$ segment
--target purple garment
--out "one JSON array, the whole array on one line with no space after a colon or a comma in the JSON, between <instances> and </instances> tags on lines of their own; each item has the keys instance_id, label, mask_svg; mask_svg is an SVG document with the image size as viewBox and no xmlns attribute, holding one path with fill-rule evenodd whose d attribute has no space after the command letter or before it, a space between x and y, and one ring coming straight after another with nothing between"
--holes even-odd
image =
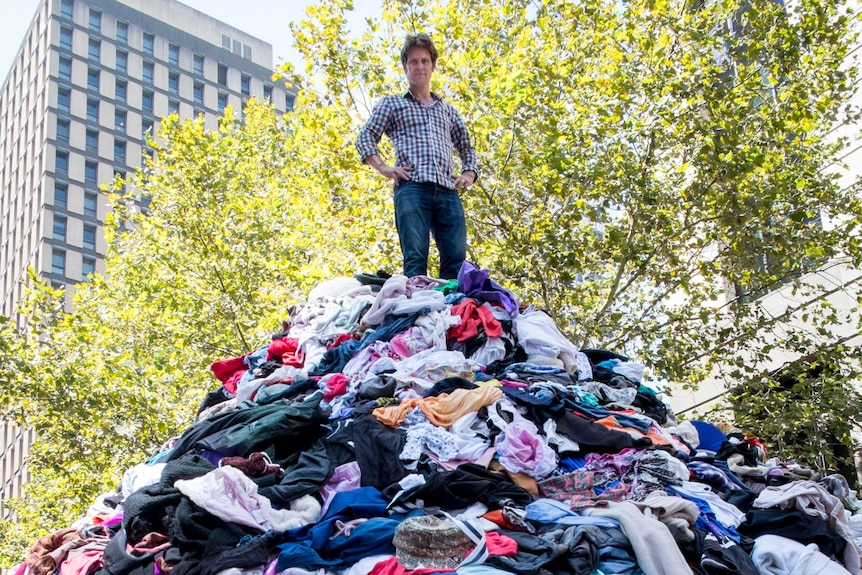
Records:
<instances>
[{"instance_id":1,"label":"purple garment","mask_svg":"<svg viewBox=\"0 0 862 575\"><path fill-rule=\"evenodd\" d=\"M479 301L499 305L509 313L510 317L514 317L518 314L519 306L517 300L513 294L489 278L490 271L486 269L480 269L465 260L460 269L458 275L458 291Z\"/></svg>"},{"instance_id":2,"label":"purple garment","mask_svg":"<svg viewBox=\"0 0 862 575\"><path fill-rule=\"evenodd\" d=\"M495 447L498 454L500 464L509 471L515 473L524 473L536 479L542 479L551 474L557 467L556 456L553 449L549 447L532 422L524 420L511 423L496 438Z\"/></svg>"}]
</instances>

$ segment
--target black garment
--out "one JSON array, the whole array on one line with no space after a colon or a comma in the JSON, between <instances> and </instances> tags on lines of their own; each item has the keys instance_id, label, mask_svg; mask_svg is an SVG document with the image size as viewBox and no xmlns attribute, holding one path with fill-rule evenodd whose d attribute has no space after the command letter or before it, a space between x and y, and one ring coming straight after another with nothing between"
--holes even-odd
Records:
<instances>
[{"instance_id":1,"label":"black garment","mask_svg":"<svg viewBox=\"0 0 862 575\"><path fill-rule=\"evenodd\" d=\"M546 567L563 554L564 548L543 537L516 531L503 530L499 533L515 540L517 544L517 553L513 556L504 556L496 555L488 557L486 564L519 575L550 575L551 571Z\"/></svg>"},{"instance_id":2,"label":"black garment","mask_svg":"<svg viewBox=\"0 0 862 575\"><path fill-rule=\"evenodd\" d=\"M606 350L600 349L581 349L580 351L585 354L592 364L596 365L604 361L615 359L622 361L629 361L629 357Z\"/></svg>"},{"instance_id":3,"label":"black garment","mask_svg":"<svg viewBox=\"0 0 862 575\"><path fill-rule=\"evenodd\" d=\"M650 440L645 438L637 440L625 432L615 431L571 413L566 412L556 418L557 432L567 438L578 443L583 453L618 453L624 448L646 447L652 444Z\"/></svg>"},{"instance_id":4,"label":"black garment","mask_svg":"<svg viewBox=\"0 0 862 575\"><path fill-rule=\"evenodd\" d=\"M759 575L759 571L743 546L737 544L731 540L719 541L715 536L697 528L691 528L695 535L695 539L680 546L681 551L697 575L731 575L735 574L748 575Z\"/></svg>"},{"instance_id":5,"label":"black garment","mask_svg":"<svg viewBox=\"0 0 862 575\"><path fill-rule=\"evenodd\" d=\"M457 389L463 389L470 390L475 389L479 386L462 377L453 376L438 381L425 393L425 397L435 397L440 395L443 393L450 393Z\"/></svg>"},{"instance_id":6,"label":"black garment","mask_svg":"<svg viewBox=\"0 0 862 575\"><path fill-rule=\"evenodd\" d=\"M155 555L134 556L126 552L127 539L125 530L120 530L110 540L104 549L102 558L103 564L101 569L93 575L153 575Z\"/></svg>"},{"instance_id":7,"label":"black garment","mask_svg":"<svg viewBox=\"0 0 862 575\"><path fill-rule=\"evenodd\" d=\"M254 427L254 423L272 414L285 412L294 413L298 408L294 406L289 407L282 404L259 405L249 404L241 404L238 408L195 423L186 430L166 457L165 461L177 459L195 448L198 442L216 433L229 428L241 428L247 426ZM312 406L303 406L303 410L317 411L317 405ZM225 455L238 455L236 454L221 454Z\"/></svg>"},{"instance_id":8,"label":"black garment","mask_svg":"<svg viewBox=\"0 0 862 575\"><path fill-rule=\"evenodd\" d=\"M200 575L216 575L224 570L232 568L245 569L250 569L267 565L276 546L284 541L283 534L269 532L242 543L237 547L227 548L216 552L212 555L204 555L200 562Z\"/></svg>"},{"instance_id":9,"label":"black garment","mask_svg":"<svg viewBox=\"0 0 862 575\"><path fill-rule=\"evenodd\" d=\"M319 491L331 474L332 469L324 440L320 437L314 444L298 453L297 462L289 467L283 466L285 471L278 484L259 488L259 493L271 500L274 507L279 508L287 508L291 502L300 497ZM275 477L274 474L267 477Z\"/></svg>"},{"instance_id":10,"label":"black garment","mask_svg":"<svg viewBox=\"0 0 862 575\"><path fill-rule=\"evenodd\" d=\"M200 477L215 468L209 461L198 455L189 454L182 458L168 463L163 470L159 483L146 486L134 492L125 500L123 526L128 541L133 545L142 540L145 535L151 532L168 534L177 507L179 506L183 496L173 485L176 480Z\"/></svg>"},{"instance_id":11,"label":"black garment","mask_svg":"<svg viewBox=\"0 0 862 575\"><path fill-rule=\"evenodd\" d=\"M460 466L454 470L434 473L428 476L425 484L402 493L392 502L393 506L409 508L418 500L422 501L426 507L438 507L444 510L456 510L465 508L477 502L482 503L492 510L500 508L505 500L511 500L517 507L525 507L535 499L529 492L511 482L506 475L490 471L477 464L469 463ZM383 491L383 496L388 499L395 497L401 489L396 483Z\"/></svg>"},{"instance_id":12,"label":"black garment","mask_svg":"<svg viewBox=\"0 0 862 575\"><path fill-rule=\"evenodd\" d=\"M408 474L400 460L400 455L406 443L406 434L404 430L391 428L377 420L370 412L362 413L357 413L352 425L353 439L356 456L361 472L361 486L372 486L381 491L388 486L399 481Z\"/></svg>"},{"instance_id":13,"label":"black garment","mask_svg":"<svg viewBox=\"0 0 862 575\"><path fill-rule=\"evenodd\" d=\"M814 542L825 556L835 558L842 558L848 541L842 537L825 522L818 518L811 516L799 510L763 509L753 509L746 514L746 519L738 528L738 533L754 538L764 534L773 534L791 539L806 545Z\"/></svg>"},{"instance_id":14,"label":"black garment","mask_svg":"<svg viewBox=\"0 0 862 575\"><path fill-rule=\"evenodd\" d=\"M730 455L739 454L743 456L745 466L758 466L757 453L757 448L753 445L746 443L731 443L725 440L715 455L715 460L726 460Z\"/></svg>"}]
</instances>

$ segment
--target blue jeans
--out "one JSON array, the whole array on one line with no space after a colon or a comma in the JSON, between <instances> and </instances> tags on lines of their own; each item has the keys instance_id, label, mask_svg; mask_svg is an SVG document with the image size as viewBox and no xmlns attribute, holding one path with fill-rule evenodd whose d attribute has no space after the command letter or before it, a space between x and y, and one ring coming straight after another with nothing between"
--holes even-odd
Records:
<instances>
[{"instance_id":1,"label":"blue jeans","mask_svg":"<svg viewBox=\"0 0 862 575\"><path fill-rule=\"evenodd\" d=\"M395 214L396 224L403 256L403 273L407 276L427 275L427 266L429 250L429 233L433 235L440 257L439 279L456 279L461 266L466 257L466 226L464 212L458 191L434 183L406 181L396 187L394 194Z\"/></svg>"}]
</instances>

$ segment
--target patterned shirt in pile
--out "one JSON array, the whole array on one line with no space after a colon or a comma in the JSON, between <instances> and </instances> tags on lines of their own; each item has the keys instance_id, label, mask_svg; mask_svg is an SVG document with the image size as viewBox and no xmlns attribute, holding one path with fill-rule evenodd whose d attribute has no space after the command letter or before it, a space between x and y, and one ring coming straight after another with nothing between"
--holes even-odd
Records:
<instances>
[{"instance_id":1,"label":"patterned shirt in pile","mask_svg":"<svg viewBox=\"0 0 862 575\"><path fill-rule=\"evenodd\" d=\"M462 163L461 172L471 170L478 174L477 159L466 125L454 107L442 101L441 97L432 93L433 102L426 106L408 91L402 96L396 95L384 97L373 109L371 116L357 138L356 146L363 163L370 155L379 155L377 144L384 133L390 138L395 148L396 158L395 167L414 168L410 179L415 182L428 182L454 189L454 165L453 148L458 151Z\"/></svg>"}]
</instances>

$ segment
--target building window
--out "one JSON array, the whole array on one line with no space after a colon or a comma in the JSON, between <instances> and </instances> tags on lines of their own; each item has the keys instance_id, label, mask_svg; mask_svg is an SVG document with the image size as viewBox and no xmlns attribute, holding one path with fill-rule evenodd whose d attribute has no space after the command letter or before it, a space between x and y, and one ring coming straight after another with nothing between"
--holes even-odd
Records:
<instances>
[{"instance_id":1,"label":"building window","mask_svg":"<svg viewBox=\"0 0 862 575\"><path fill-rule=\"evenodd\" d=\"M178 114L179 112L179 105L178 101L170 100L168 104L168 113L171 114Z\"/></svg>"},{"instance_id":2,"label":"building window","mask_svg":"<svg viewBox=\"0 0 862 575\"><path fill-rule=\"evenodd\" d=\"M69 160L68 152L62 151L57 151L55 157L55 171L61 173L66 173L68 170L68 158Z\"/></svg>"},{"instance_id":3,"label":"building window","mask_svg":"<svg viewBox=\"0 0 862 575\"><path fill-rule=\"evenodd\" d=\"M57 141L67 143L69 142L70 124L69 120L58 120L57 125Z\"/></svg>"},{"instance_id":4,"label":"building window","mask_svg":"<svg viewBox=\"0 0 862 575\"><path fill-rule=\"evenodd\" d=\"M196 75L203 76L204 72L204 56L196 54L195 53L193 61L193 71Z\"/></svg>"},{"instance_id":5,"label":"building window","mask_svg":"<svg viewBox=\"0 0 862 575\"><path fill-rule=\"evenodd\" d=\"M171 64L179 66L179 46L174 44L169 44L169 55L168 59Z\"/></svg>"},{"instance_id":6,"label":"building window","mask_svg":"<svg viewBox=\"0 0 862 575\"><path fill-rule=\"evenodd\" d=\"M91 8L89 14L89 29L94 32L101 33L101 13Z\"/></svg>"},{"instance_id":7,"label":"building window","mask_svg":"<svg viewBox=\"0 0 862 575\"><path fill-rule=\"evenodd\" d=\"M67 113L70 109L71 90L65 88L58 88L58 100L57 104L59 110L67 111Z\"/></svg>"},{"instance_id":8,"label":"building window","mask_svg":"<svg viewBox=\"0 0 862 575\"><path fill-rule=\"evenodd\" d=\"M227 74L228 70L227 66L222 64L218 64L218 83L223 86L227 86Z\"/></svg>"},{"instance_id":9,"label":"building window","mask_svg":"<svg viewBox=\"0 0 862 575\"><path fill-rule=\"evenodd\" d=\"M286 110L292 110L294 106L295 100L295 95L290 93L287 93L285 97L285 106Z\"/></svg>"},{"instance_id":10,"label":"building window","mask_svg":"<svg viewBox=\"0 0 862 575\"><path fill-rule=\"evenodd\" d=\"M116 55L115 66L116 70L123 73L127 73L128 63L128 54L123 51L117 51Z\"/></svg>"},{"instance_id":11,"label":"building window","mask_svg":"<svg viewBox=\"0 0 862 575\"><path fill-rule=\"evenodd\" d=\"M95 250L96 246L96 227L89 225L85 225L83 231L83 248L91 250Z\"/></svg>"},{"instance_id":12,"label":"building window","mask_svg":"<svg viewBox=\"0 0 862 575\"><path fill-rule=\"evenodd\" d=\"M61 27L60 32L60 47L67 50L72 50L72 42L73 32L71 28Z\"/></svg>"},{"instance_id":13,"label":"building window","mask_svg":"<svg viewBox=\"0 0 862 575\"><path fill-rule=\"evenodd\" d=\"M250 96L250 80L251 82L250 76L245 74L241 74L241 92L243 95Z\"/></svg>"},{"instance_id":14,"label":"building window","mask_svg":"<svg viewBox=\"0 0 862 575\"><path fill-rule=\"evenodd\" d=\"M67 225L67 220L65 217L54 214L53 225L52 238L56 240L64 242L66 241Z\"/></svg>"},{"instance_id":15,"label":"building window","mask_svg":"<svg viewBox=\"0 0 862 575\"><path fill-rule=\"evenodd\" d=\"M73 20L73 0L61 0L61 15L64 19Z\"/></svg>"},{"instance_id":16,"label":"building window","mask_svg":"<svg viewBox=\"0 0 862 575\"><path fill-rule=\"evenodd\" d=\"M272 97L272 86L268 85L265 84L263 88L263 96L265 100L267 100L271 101Z\"/></svg>"},{"instance_id":17,"label":"building window","mask_svg":"<svg viewBox=\"0 0 862 575\"><path fill-rule=\"evenodd\" d=\"M149 83L153 83L154 71L154 63L150 62L144 62L142 70L142 80Z\"/></svg>"},{"instance_id":18,"label":"building window","mask_svg":"<svg viewBox=\"0 0 862 575\"><path fill-rule=\"evenodd\" d=\"M115 109L115 122L114 127L115 131L121 132L125 132L127 116L127 112L125 110Z\"/></svg>"},{"instance_id":19,"label":"building window","mask_svg":"<svg viewBox=\"0 0 862 575\"><path fill-rule=\"evenodd\" d=\"M55 183L54 188L54 204L55 208L66 208L68 203L68 188L67 184L63 183Z\"/></svg>"},{"instance_id":20,"label":"building window","mask_svg":"<svg viewBox=\"0 0 862 575\"><path fill-rule=\"evenodd\" d=\"M121 140L115 140L114 145L114 161L125 164L126 162L126 142Z\"/></svg>"},{"instance_id":21,"label":"building window","mask_svg":"<svg viewBox=\"0 0 862 575\"><path fill-rule=\"evenodd\" d=\"M85 183L92 184L97 184L97 180L98 162L88 161L85 164Z\"/></svg>"},{"instance_id":22,"label":"building window","mask_svg":"<svg viewBox=\"0 0 862 575\"><path fill-rule=\"evenodd\" d=\"M154 35L149 33L143 33L143 51L148 54L154 54Z\"/></svg>"},{"instance_id":23,"label":"building window","mask_svg":"<svg viewBox=\"0 0 862 575\"><path fill-rule=\"evenodd\" d=\"M179 74L175 73L169 73L169 80L168 85L169 91L176 94L179 90Z\"/></svg>"},{"instance_id":24,"label":"building window","mask_svg":"<svg viewBox=\"0 0 862 575\"><path fill-rule=\"evenodd\" d=\"M72 62L70 58L61 57L59 61L59 78L66 80L71 80L71 76Z\"/></svg>"},{"instance_id":25,"label":"building window","mask_svg":"<svg viewBox=\"0 0 862 575\"><path fill-rule=\"evenodd\" d=\"M243 58L250 60L252 59L252 49L251 45L243 44Z\"/></svg>"},{"instance_id":26,"label":"building window","mask_svg":"<svg viewBox=\"0 0 862 575\"><path fill-rule=\"evenodd\" d=\"M99 104L98 100L92 99L88 99L87 104L87 120L98 123L99 119Z\"/></svg>"},{"instance_id":27,"label":"building window","mask_svg":"<svg viewBox=\"0 0 862 575\"><path fill-rule=\"evenodd\" d=\"M96 217L97 213L97 194L90 192L86 192L84 199L84 216Z\"/></svg>"},{"instance_id":28,"label":"building window","mask_svg":"<svg viewBox=\"0 0 862 575\"><path fill-rule=\"evenodd\" d=\"M81 267L82 281L87 280L89 276L95 273L96 259L89 257L83 257Z\"/></svg>"},{"instance_id":29,"label":"building window","mask_svg":"<svg viewBox=\"0 0 862 575\"><path fill-rule=\"evenodd\" d=\"M88 44L88 55L91 60L100 61L100 40L91 38Z\"/></svg>"},{"instance_id":30,"label":"building window","mask_svg":"<svg viewBox=\"0 0 862 575\"><path fill-rule=\"evenodd\" d=\"M126 102L127 98L127 82L121 80L117 80L115 84L115 99L120 102Z\"/></svg>"},{"instance_id":31,"label":"building window","mask_svg":"<svg viewBox=\"0 0 862 575\"><path fill-rule=\"evenodd\" d=\"M117 21L116 28L116 39L118 44L128 44L128 23L120 21Z\"/></svg>"},{"instance_id":32,"label":"building window","mask_svg":"<svg viewBox=\"0 0 862 575\"><path fill-rule=\"evenodd\" d=\"M86 151L94 153L98 153L98 131L89 129L86 132Z\"/></svg>"},{"instance_id":33,"label":"building window","mask_svg":"<svg viewBox=\"0 0 862 575\"><path fill-rule=\"evenodd\" d=\"M88 89L95 91L99 91L99 85L100 71L97 69L88 69L88 73L87 80Z\"/></svg>"},{"instance_id":34,"label":"building window","mask_svg":"<svg viewBox=\"0 0 862 575\"><path fill-rule=\"evenodd\" d=\"M218 108L219 112L223 112L227 105L227 95L223 93L219 93L218 96Z\"/></svg>"},{"instance_id":35,"label":"building window","mask_svg":"<svg viewBox=\"0 0 862 575\"><path fill-rule=\"evenodd\" d=\"M201 104L203 103L203 99L204 85L195 81L193 91L193 98L195 102Z\"/></svg>"},{"instance_id":36,"label":"building window","mask_svg":"<svg viewBox=\"0 0 862 575\"><path fill-rule=\"evenodd\" d=\"M54 249L52 255L52 273L58 275L65 276L65 260L66 252L62 250Z\"/></svg>"},{"instance_id":37,"label":"building window","mask_svg":"<svg viewBox=\"0 0 862 575\"><path fill-rule=\"evenodd\" d=\"M154 96L153 92L149 91L144 91L142 95L142 108L144 111L152 113L153 112L154 104L153 102Z\"/></svg>"},{"instance_id":38,"label":"building window","mask_svg":"<svg viewBox=\"0 0 862 575\"><path fill-rule=\"evenodd\" d=\"M153 135L154 124L152 120L145 120L142 124L142 133L145 139L148 134Z\"/></svg>"}]
</instances>

